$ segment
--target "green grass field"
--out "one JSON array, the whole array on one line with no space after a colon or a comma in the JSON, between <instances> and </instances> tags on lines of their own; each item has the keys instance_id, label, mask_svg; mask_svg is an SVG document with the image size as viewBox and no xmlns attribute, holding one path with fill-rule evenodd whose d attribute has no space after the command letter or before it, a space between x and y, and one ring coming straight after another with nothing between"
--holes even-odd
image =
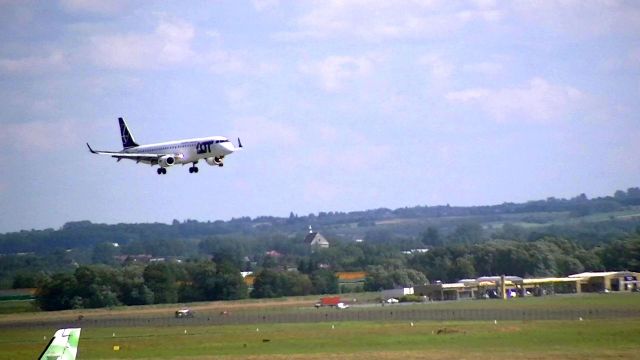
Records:
<instances>
[{"instance_id":1,"label":"green grass field","mask_svg":"<svg viewBox=\"0 0 640 360\"><path fill-rule=\"evenodd\" d=\"M0 301L0 315L5 314L27 313L32 312L38 312L39 310L35 305L33 300L7 300L3 301Z\"/></svg>"},{"instance_id":2,"label":"green grass field","mask_svg":"<svg viewBox=\"0 0 640 360\"><path fill-rule=\"evenodd\" d=\"M348 322L335 324L326 323L261 325L258 332L255 326L198 327L185 329L176 327L160 328L83 329L78 359L239 359L248 358L317 359L330 357L359 359L426 358L447 359L478 358L488 359L510 357L530 359L551 359L562 358L583 359L606 358L640 358L640 322L636 319L623 320L509 322L455 322L439 323L435 322L397 323ZM33 359L47 342L42 336L50 336L53 331L39 330L5 331L0 342L0 359ZM112 350L114 345L121 346L119 351Z\"/></svg>"},{"instance_id":3,"label":"green grass field","mask_svg":"<svg viewBox=\"0 0 640 360\"><path fill-rule=\"evenodd\" d=\"M408 321L371 322L367 321L354 322L205 326L172 326L156 327L86 328L82 330L78 360L91 359L325 359L477 359L503 359L507 357L522 359L640 359L640 318L624 319L604 319L524 321L469 321L417 321L412 324ZM454 309L568 309L584 308L604 310L611 309L640 309L640 294L586 294L579 296L559 296L509 300L443 302L419 305L427 307ZM0 360L35 359L56 329L43 327L29 328L6 328L0 328ZM316 310L294 306L284 307L280 305L271 310L295 312ZM42 316L60 316L54 313L38 313ZM128 309L118 309L117 313L120 317ZM348 309L358 311L378 311L375 309ZM15 315L30 318L36 314ZM399 311L409 307L394 307ZM119 351L112 350L115 345L120 347Z\"/></svg>"}]
</instances>

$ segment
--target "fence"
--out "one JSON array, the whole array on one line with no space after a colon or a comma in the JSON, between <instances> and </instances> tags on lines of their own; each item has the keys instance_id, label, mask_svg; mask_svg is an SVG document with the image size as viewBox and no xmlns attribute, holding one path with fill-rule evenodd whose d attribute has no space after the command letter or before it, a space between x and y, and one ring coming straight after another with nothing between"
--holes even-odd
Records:
<instances>
[{"instance_id":1,"label":"fence","mask_svg":"<svg viewBox=\"0 0 640 360\"><path fill-rule=\"evenodd\" d=\"M226 325L288 323L332 322L351 321L494 321L568 320L616 318L640 318L640 311L625 309L460 309L456 310L444 309L433 309L414 307L398 307L389 306L382 308L348 309L344 310L332 309L310 309L306 311L251 313L233 313L229 314L207 313L198 313L192 318L177 318L169 316L147 317L123 316L107 318L94 318L86 317L72 321L48 320L9 322L0 323L0 328L35 328L40 327L57 328L72 327L95 328L109 328L151 326L152 327Z\"/></svg>"}]
</instances>

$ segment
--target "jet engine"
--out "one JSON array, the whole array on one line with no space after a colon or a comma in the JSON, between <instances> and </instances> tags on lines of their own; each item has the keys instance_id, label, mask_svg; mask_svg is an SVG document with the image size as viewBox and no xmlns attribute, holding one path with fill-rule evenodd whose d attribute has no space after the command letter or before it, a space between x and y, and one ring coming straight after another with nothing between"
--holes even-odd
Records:
<instances>
[{"instance_id":1,"label":"jet engine","mask_svg":"<svg viewBox=\"0 0 640 360\"><path fill-rule=\"evenodd\" d=\"M210 157L205 159L208 164L212 166L222 166L223 164L223 159L219 157Z\"/></svg>"},{"instance_id":2,"label":"jet engine","mask_svg":"<svg viewBox=\"0 0 640 360\"><path fill-rule=\"evenodd\" d=\"M163 168L171 166L175 164L175 157L170 155L164 155L158 159L158 164Z\"/></svg>"}]
</instances>

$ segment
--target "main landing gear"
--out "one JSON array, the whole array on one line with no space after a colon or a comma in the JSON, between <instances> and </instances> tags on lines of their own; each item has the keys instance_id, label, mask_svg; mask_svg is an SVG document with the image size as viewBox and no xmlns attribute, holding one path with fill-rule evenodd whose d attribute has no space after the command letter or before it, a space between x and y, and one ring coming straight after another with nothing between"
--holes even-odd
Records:
<instances>
[{"instance_id":1,"label":"main landing gear","mask_svg":"<svg viewBox=\"0 0 640 360\"><path fill-rule=\"evenodd\" d=\"M197 166L196 167L197 162L194 162L192 166L189 169L189 173L198 173L199 170Z\"/></svg>"},{"instance_id":2,"label":"main landing gear","mask_svg":"<svg viewBox=\"0 0 640 360\"><path fill-rule=\"evenodd\" d=\"M160 175L166 174L167 173L166 168L158 168L157 170L157 174Z\"/></svg>"}]
</instances>

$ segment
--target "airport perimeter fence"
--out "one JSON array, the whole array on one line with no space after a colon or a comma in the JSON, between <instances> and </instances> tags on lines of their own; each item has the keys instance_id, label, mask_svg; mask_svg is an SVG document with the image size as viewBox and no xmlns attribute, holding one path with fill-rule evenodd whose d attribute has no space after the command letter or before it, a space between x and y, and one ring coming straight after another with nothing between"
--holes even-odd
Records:
<instances>
[{"instance_id":1,"label":"airport perimeter fence","mask_svg":"<svg viewBox=\"0 0 640 360\"><path fill-rule=\"evenodd\" d=\"M621 309L478 309L464 309L452 310L400 307L388 306L384 308L350 309L341 310L335 309L316 309L307 311L284 313L232 313L228 314L208 313L198 313L192 318L178 318L167 316L157 317L127 316L107 318L94 318L86 317L72 321L53 320L29 321L0 323L0 328L58 328L71 327L96 328L140 327L144 326L155 327L262 324L361 321L501 321L571 320L586 320L616 318L640 318L640 311Z\"/></svg>"}]
</instances>

